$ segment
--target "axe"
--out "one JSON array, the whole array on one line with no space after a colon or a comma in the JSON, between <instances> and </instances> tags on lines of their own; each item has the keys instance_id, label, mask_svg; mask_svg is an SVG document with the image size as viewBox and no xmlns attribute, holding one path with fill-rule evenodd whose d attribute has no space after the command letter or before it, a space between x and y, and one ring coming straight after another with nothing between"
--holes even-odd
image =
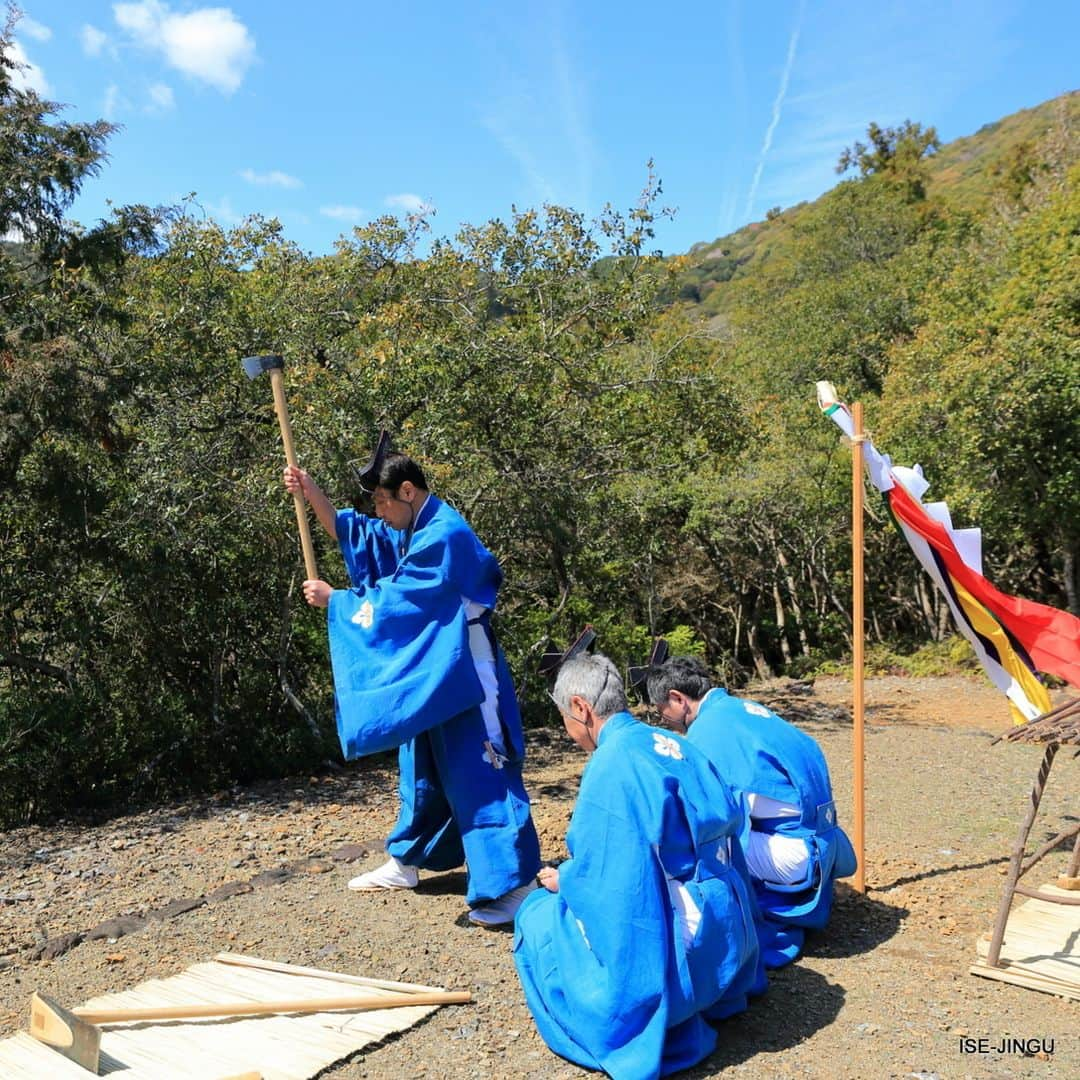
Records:
<instances>
[{"instance_id":1,"label":"axe","mask_svg":"<svg viewBox=\"0 0 1080 1080\"><path fill-rule=\"evenodd\" d=\"M287 462L291 467L297 465L283 383L284 358L279 355L261 355L243 358L242 364L245 372L250 379L254 379L266 371L270 376L276 412L284 445ZM297 521L308 579L317 579L318 575L304 498L301 492L293 492Z\"/></svg>"},{"instance_id":2,"label":"axe","mask_svg":"<svg viewBox=\"0 0 1080 1080\"><path fill-rule=\"evenodd\" d=\"M468 1003L473 999L468 991L432 991L420 993L371 994L321 999L304 999L288 1001L182 1005L176 1004L138 1008L93 1009L82 1007L69 1011L46 995L34 992L31 999L30 1034L96 1075L99 1067L101 1033L95 1024L212 1017L261 1016L275 1014L373 1010L389 1008Z\"/></svg>"}]
</instances>

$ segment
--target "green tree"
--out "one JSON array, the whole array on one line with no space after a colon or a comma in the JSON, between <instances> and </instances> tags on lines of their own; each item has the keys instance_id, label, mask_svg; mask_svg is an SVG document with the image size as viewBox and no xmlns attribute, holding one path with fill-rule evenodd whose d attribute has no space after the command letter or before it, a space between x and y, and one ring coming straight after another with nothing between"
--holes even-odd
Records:
<instances>
[{"instance_id":1,"label":"green tree","mask_svg":"<svg viewBox=\"0 0 1080 1080\"><path fill-rule=\"evenodd\" d=\"M898 445L924 463L939 495L948 494L956 518L969 518L982 527L996 582L1028 595L1049 595L1079 614L1080 586L1077 575L1080 552L1080 436L1075 419L1080 412L1080 246L1080 197L1077 166L1045 184L1042 198L1022 218L1000 218L971 243L948 277L927 298L927 322L916 338L898 352L885 393L887 431Z\"/></svg>"},{"instance_id":2,"label":"green tree","mask_svg":"<svg viewBox=\"0 0 1080 1080\"><path fill-rule=\"evenodd\" d=\"M837 174L856 169L862 177L881 175L901 184L912 198L920 199L925 197L925 158L940 149L941 144L934 127L924 128L919 124L906 119L898 128L882 127L875 123L869 125L867 131L868 143L858 141L842 152L836 167Z\"/></svg>"},{"instance_id":3,"label":"green tree","mask_svg":"<svg viewBox=\"0 0 1080 1080\"><path fill-rule=\"evenodd\" d=\"M125 262L134 253L151 249L160 215L144 207L126 207L92 229L84 230L63 216L84 182L100 168L110 125L61 123L57 106L16 85L11 49L14 15L10 15L0 39L0 232L9 239L0 249L0 481L6 494L0 505L0 529L6 553L0 579L0 816L29 816L55 799L62 784L94 786L103 752L94 670L107 662L98 648L113 628L102 621L102 601L112 588L116 568L109 543L92 527L115 476L119 436L114 413L129 384L96 347L96 327L123 319L114 286Z\"/></svg>"}]
</instances>

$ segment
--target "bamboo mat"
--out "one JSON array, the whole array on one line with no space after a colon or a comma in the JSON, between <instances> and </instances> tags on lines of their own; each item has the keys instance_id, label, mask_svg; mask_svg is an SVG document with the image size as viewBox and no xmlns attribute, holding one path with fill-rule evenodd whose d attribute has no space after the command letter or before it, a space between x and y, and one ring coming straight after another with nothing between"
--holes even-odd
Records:
<instances>
[{"instance_id":1,"label":"bamboo mat","mask_svg":"<svg viewBox=\"0 0 1080 1080\"><path fill-rule=\"evenodd\" d=\"M102 1026L100 1075L118 1074L116 1080L211 1080L254 1072L269 1080L305 1080L366 1046L412 1026L437 1009L438 1004L352 1013L340 1012L284 1016L163 1020ZM162 1005L314 999L361 993L374 995L443 989L281 965L278 970L262 970L215 960L194 965L175 977L147 982L128 990L97 997L81 1004L94 1008L132 1008ZM23 1032L0 1042L0 1075L4 1080L85 1079L92 1074Z\"/></svg>"},{"instance_id":2,"label":"bamboo mat","mask_svg":"<svg viewBox=\"0 0 1080 1080\"><path fill-rule=\"evenodd\" d=\"M971 973L1080 1001L1080 906L1058 904L1030 897L1026 902L1012 910L1007 923L1000 956L1001 967L991 967L986 964L991 935L984 935L977 944L979 960L969 969ZM1077 894L1051 885L1043 885L1039 890L1048 894L1075 898Z\"/></svg>"}]
</instances>

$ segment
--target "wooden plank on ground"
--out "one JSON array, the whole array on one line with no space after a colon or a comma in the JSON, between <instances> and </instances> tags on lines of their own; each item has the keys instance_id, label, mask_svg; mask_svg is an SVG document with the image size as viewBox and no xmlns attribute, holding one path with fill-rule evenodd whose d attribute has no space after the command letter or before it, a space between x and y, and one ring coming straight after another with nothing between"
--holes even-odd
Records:
<instances>
[{"instance_id":1,"label":"wooden plank on ground","mask_svg":"<svg viewBox=\"0 0 1080 1080\"><path fill-rule=\"evenodd\" d=\"M1080 907L1031 898L1012 909L1006 926L998 967L990 967L985 960L989 950L990 936L985 934L977 943L977 960L968 971L973 974L1080 1001ZM1069 891L1047 884L1040 889L1048 894L1070 896Z\"/></svg>"},{"instance_id":2,"label":"wooden plank on ground","mask_svg":"<svg viewBox=\"0 0 1080 1080\"><path fill-rule=\"evenodd\" d=\"M304 1080L392 1033L403 1031L436 1010L439 1005L421 1005L390 1009L375 1009L360 1013L337 1012L287 1016L203 1018L186 1021L137 1022L102 1026L101 1075L117 1074L117 1080L186 1080L255 1073L267 1080ZM85 1004L95 1008L132 1007L255 1000L273 1001L332 997L336 973L311 969L243 967L234 962L200 963L169 979L156 979L125 991L98 997ZM89 1076L86 1071L24 1032L0 1042L0 1076L7 1080L39 1080L43 1077ZM393 994L389 986L404 985L416 992L437 989L363 978L373 995ZM356 994L357 976L344 975L338 984L339 995Z\"/></svg>"}]
</instances>

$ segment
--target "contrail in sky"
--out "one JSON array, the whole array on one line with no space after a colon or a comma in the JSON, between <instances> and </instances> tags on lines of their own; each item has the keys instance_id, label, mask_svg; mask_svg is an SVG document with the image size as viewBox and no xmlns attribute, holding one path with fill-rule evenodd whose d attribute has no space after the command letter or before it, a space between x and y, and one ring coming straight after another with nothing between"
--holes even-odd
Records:
<instances>
[{"instance_id":1,"label":"contrail in sky","mask_svg":"<svg viewBox=\"0 0 1080 1080\"><path fill-rule=\"evenodd\" d=\"M789 41L786 63L782 74L778 91L773 104L771 120L765 134L760 155L747 198L745 215L749 220L767 156L770 150L774 133L780 119L782 109L787 92L790 75L794 64L805 5L801 4L796 26Z\"/></svg>"}]
</instances>

